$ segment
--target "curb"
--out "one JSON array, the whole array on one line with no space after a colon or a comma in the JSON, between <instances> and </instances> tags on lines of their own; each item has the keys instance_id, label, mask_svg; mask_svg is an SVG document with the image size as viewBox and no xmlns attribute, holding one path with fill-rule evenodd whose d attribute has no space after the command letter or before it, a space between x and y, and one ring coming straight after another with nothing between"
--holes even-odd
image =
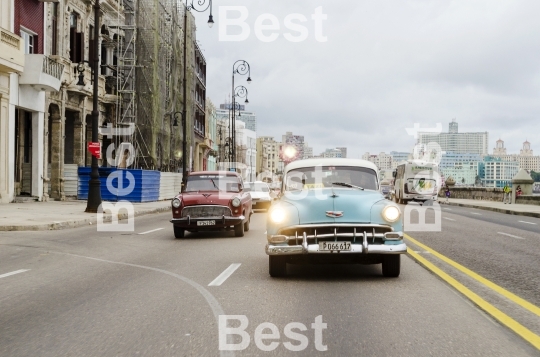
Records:
<instances>
[{"instance_id":1,"label":"curb","mask_svg":"<svg viewBox=\"0 0 540 357\"><path fill-rule=\"evenodd\" d=\"M75 220L71 221L66 221L47 224L26 225L0 226L0 231L33 231L56 230L68 229L97 224L97 216L92 218ZM142 210L135 210L134 217L145 215L165 212L170 211L170 206L165 207ZM128 213L123 213L118 215L118 221L128 219ZM104 216L103 222L111 222L111 215Z\"/></svg>"},{"instance_id":2,"label":"curb","mask_svg":"<svg viewBox=\"0 0 540 357\"><path fill-rule=\"evenodd\" d=\"M469 204L450 202L446 203L445 201L444 204L453 206L457 206L469 208L473 208L490 211L507 214L514 215L526 216L531 217L540 218L540 213L534 212L523 212L517 211L498 208L492 207L480 206Z\"/></svg>"}]
</instances>

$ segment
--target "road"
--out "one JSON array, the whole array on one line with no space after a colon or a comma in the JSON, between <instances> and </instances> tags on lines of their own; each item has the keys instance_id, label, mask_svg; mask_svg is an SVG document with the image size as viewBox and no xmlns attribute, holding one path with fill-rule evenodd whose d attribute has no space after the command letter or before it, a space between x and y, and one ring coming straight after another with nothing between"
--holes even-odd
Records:
<instances>
[{"instance_id":1,"label":"road","mask_svg":"<svg viewBox=\"0 0 540 357\"><path fill-rule=\"evenodd\" d=\"M261 356L264 348L274 342L278 343L272 356L539 356L539 350L474 305L453 288L408 255L402 257L402 273L398 279L382 278L379 266L324 265L310 266L290 266L287 278L271 278L268 274L268 259L264 252L266 213L257 213L252 217L251 230L242 238L235 238L233 233L196 233L178 241L173 238L168 213L137 217L134 232L99 232L93 227L41 232L2 232L0 240L0 356ZM481 211L482 216L465 213L466 209L451 207L452 211L443 210L443 223L443 233L409 232L410 237L446 255L534 304L538 305L538 264L531 266L531 261L539 262L538 233L528 224L511 226L491 222L492 214L499 223L508 216ZM236 336L224 343L246 343L245 349L236 351L219 351L219 315L242 315L248 322L249 341ZM411 248L437 264L491 302L497 303L495 294L456 272L410 242ZM275 339L255 339L257 327L264 323L274 324L278 330ZM518 310L520 321L537 334L534 316ZM307 331L292 330L306 337L292 336L285 326L292 322ZM498 230L524 239L495 235ZM229 327L238 327L241 321L230 318ZM300 344L301 351L290 351ZM531 219L515 219L537 223Z\"/></svg>"}]
</instances>

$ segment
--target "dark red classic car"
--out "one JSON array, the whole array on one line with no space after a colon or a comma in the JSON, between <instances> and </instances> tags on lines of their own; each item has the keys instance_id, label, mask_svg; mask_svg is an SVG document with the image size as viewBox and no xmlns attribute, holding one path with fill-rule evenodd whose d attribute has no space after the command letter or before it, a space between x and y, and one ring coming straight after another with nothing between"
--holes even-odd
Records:
<instances>
[{"instance_id":1,"label":"dark red classic car","mask_svg":"<svg viewBox=\"0 0 540 357\"><path fill-rule=\"evenodd\" d=\"M242 178L238 173L225 171L203 171L189 173L184 191L171 200L173 217L171 221L174 227L174 234L176 238L183 238L186 231L191 232L223 230L234 230L236 236L241 238L248 229L252 212L252 200L250 194L244 191Z\"/></svg>"}]
</instances>

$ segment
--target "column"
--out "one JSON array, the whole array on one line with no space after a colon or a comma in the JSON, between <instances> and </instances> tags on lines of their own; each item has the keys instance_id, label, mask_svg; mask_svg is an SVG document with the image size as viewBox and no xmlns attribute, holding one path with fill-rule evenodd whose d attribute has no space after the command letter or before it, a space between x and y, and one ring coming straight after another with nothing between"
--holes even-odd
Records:
<instances>
[{"instance_id":1,"label":"column","mask_svg":"<svg viewBox=\"0 0 540 357\"><path fill-rule=\"evenodd\" d=\"M58 107L56 105L52 105L50 119L52 123L52 132L48 135L52 135L51 146L51 197L57 200L65 200L63 176L63 162L64 158L63 151L63 130L62 130L64 118L60 114Z\"/></svg>"},{"instance_id":2,"label":"column","mask_svg":"<svg viewBox=\"0 0 540 357\"><path fill-rule=\"evenodd\" d=\"M44 147L44 112L33 112L32 115L32 185L31 192L32 196L38 197L39 202L43 200L43 179Z\"/></svg>"},{"instance_id":3,"label":"column","mask_svg":"<svg viewBox=\"0 0 540 357\"><path fill-rule=\"evenodd\" d=\"M83 129L83 123L81 119L81 112L76 112L74 115L74 163L80 167L85 165L84 159L85 133Z\"/></svg>"}]
</instances>

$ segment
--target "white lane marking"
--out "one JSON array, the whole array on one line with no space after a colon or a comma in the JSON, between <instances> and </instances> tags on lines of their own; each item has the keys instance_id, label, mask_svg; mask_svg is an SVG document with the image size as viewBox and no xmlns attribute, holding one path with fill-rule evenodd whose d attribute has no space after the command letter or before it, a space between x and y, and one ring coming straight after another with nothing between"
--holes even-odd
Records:
<instances>
[{"instance_id":1,"label":"white lane marking","mask_svg":"<svg viewBox=\"0 0 540 357\"><path fill-rule=\"evenodd\" d=\"M447 217L443 217L444 219L452 221L455 221L455 219L452 219Z\"/></svg>"},{"instance_id":2,"label":"white lane marking","mask_svg":"<svg viewBox=\"0 0 540 357\"><path fill-rule=\"evenodd\" d=\"M158 228L156 229L155 229L148 231L140 233L139 234L139 235L143 235L145 234L155 232L163 229L165 228Z\"/></svg>"},{"instance_id":3,"label":"white lane marking","mask_svg":"<svg viewBox=\"0 0 540 357\"><path fill-rule=\"evenodd\" d=\"M234 263L236 264L232 264L226 269L215 279L207 286L220 286L227 279L240 267L241 263Z\"/></svg>"},{"instance_id":4,"label":"white lane marking","mask_svg":"<svg viewBox=\"0 0 540 357\"><path fill-rule=\"evenodd\" d=\"M22 269L20 270L19 270L8 273L0 275L0 278L2 278L10 276L21 273L25 272L31 269Z\"/></svg>"},{"instance_id":5,"label":"white lane marking","mask_svg":"<svg viewBox=\"0 0 540 357\"><path fill-rule=\"evenodd\" d=\"M445 210L451 210L453 209L447 208L442 208Z\"/></svg>"},{"instance_id":6,"label":"white lane marking","mask_svg":"<svg viewBox=\"0 0 540 357\"><path fill-rule=\"evenodd\" d=\"M502 232L496 232L499 234L507 236L518 239L525 239L525 238L517 236Z\"/></svg>"},{"instance_id":7,"label":"white lane marking","mask_svg":"<svg viewBox=\"0 0 540 357\"><path fill-rule=\"evenodd\" d=\"M529 224L536 225L536 223L524 221L519 221L517 222Z\"/></svg>"},{"instance_id":8,"label":"white lane marking","mask_svg":"<svg viewBox=\"0 0 540 357\"><path fill-rule=\"evenodd\" d=\"M472 214L478 215L482 215L482 214L474 212L469 212Z\"/></svg>"}]
</instances>

